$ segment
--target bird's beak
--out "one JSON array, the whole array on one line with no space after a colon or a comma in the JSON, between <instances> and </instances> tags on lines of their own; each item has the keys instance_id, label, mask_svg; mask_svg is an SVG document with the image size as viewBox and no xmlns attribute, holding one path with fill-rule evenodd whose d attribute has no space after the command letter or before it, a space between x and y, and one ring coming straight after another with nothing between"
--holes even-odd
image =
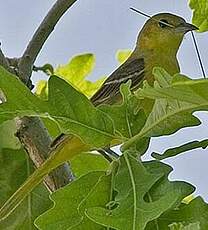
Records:
<instances>
[{"instance_id":1,"label":"bird's beak","mask_svg":"<svg viewBox=\"0 0 208 230\"><path fill-rule=\"evenodd\" d=\"M199 30L199 28L192 24L184 22L184 23L179 24L175 29L176 32L181 33L186 33L190 31L197 30Z\"/></svg>"}]
</instances>

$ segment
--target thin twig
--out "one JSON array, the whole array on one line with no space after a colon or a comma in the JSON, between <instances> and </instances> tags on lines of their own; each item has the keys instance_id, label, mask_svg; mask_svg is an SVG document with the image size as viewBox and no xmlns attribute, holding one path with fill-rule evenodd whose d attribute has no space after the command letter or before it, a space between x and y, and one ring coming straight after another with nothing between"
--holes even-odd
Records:
<instances>
[{"instance_id":1,"label":"thin twig","mask_svg":"<svg viewBox=\"0 0 208 230\"><path fill-rule=\"evenodd\" d=\"M201 57L200 52L198 48L198 47L194 34L192 30L191 33L194 45L196 52L199 62L203 77L206 78L206 74L204 69L203 64Z\"/></svg>"},{"instance_id":2,"label":"thin twig","mask_svg":"<svg viewBox=\"0 0 208 230\"><path fill-rule=\"evenodd\" d=\"M23 55L20 60L19 65L19 76L22 81L26 84L27 84L31 76L32 70L33 65L42 47L49 36L54 29L55 26L63 14L69 9L71 5L77 1L78 0L57 0L40 25L29 43Z\"/></svg>"}]
</instances>

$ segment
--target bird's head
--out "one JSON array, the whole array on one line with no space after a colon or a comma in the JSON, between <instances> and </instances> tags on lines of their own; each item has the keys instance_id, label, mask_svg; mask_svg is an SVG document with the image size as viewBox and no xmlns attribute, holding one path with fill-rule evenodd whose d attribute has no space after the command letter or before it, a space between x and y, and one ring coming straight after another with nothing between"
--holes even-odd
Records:
<instances>
[{"instance_id":1,"label":"bird's head","mask_svg":"<svg viewBox=\"0 0 208 230\"><path fill-rule=\"evenodd\" d=\"M165 52L169 53L170 52L177 53L177 51L182 41L185 34L190 31L196 30L199 29L195 26L186 22L182 17L168 13L162 13L155 15L148 20L147 21L139 34L138 39L138 46L140 50L153 50L161 52Z\"/></svg>"}]
</instances>

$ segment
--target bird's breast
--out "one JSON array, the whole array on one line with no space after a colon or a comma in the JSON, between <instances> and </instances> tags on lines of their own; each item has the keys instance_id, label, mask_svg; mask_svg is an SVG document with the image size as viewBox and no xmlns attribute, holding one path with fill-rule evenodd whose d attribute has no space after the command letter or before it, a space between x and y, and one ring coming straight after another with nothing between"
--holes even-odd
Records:
<instances>
[{"instance_id":1,"label":"bird's breast","mask_svg":"<svg viewBox=\"0 0 208 230\"><path fill-rule=\"evenodd\" d=\"M154 54L150 55L147 55L146 59L144 56L145 68L145 79L147 80L149 84L153 84L154 80L154 77L152 73L154 67L161 67L167 71L170 75L173 75L180 72L180 68L176 57L177 56L162 54L163 55Z\"/></svg>"}]
</instances>

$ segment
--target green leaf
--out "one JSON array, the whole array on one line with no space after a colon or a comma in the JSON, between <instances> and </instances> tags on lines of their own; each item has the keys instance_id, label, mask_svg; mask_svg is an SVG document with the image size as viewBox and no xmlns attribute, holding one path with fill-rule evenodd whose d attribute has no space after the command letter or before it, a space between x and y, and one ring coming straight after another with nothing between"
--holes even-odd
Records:
<instances>
[{"instance_id":1,"label":"green leaf","mask_svg":"<svg viewBox=\"0 0 208 230\"><path fill-rule=\"evenodd\" d=\"M92 220L105 226L121 230L144 230L147 223L158 218L163 213L168 210L177 206L183 198L193 192L193 187L183 182L169 182L167 179L170 169L164 164L157 162L155 164L151 162L145 168L142 163L138 161L127 153L125 153L121 158L120 165L117 173L114 179L115 183L115 187L114 187L116 194L115 201L110 204L111 210L100 207L87 208L87 214ZM156 227L151 229L157 229Z\"/></svg>"},{"instance_id":2,"label":"green leaf","mask_svg":"<svg viewBox=\"0 0 208 230\"><path fill-rule=\"evenodd\" d=\"M181 229L186 230L192 230L192 229L196 230L198 229L203 230L207 230L208 228L208 204L204 202L202 198L198 197L197 197L188 204L181 204L178 208L174 210L170 210L159 217L158 221L158 229L169 229L168 226L175 224L177 227L176 223L180 226L181 222L185 227ZM144 230L150 230L154 229L154 223L152 222L148 224L146 229ZM194 225L197 228L193 228ZM200 226L200 228L197 227Z\"/></svg>"},{"instance_id":3,"label":"green leaf","mask_svg":"<svg viewBox=\"0 0 208 230\"><path fill-rule=\"evenodd\" d=\"M83 54L73 57L68 63L68 64L60 66L55 70L54 74L59 76L65 80L75 88L77 89L88 97L91 97L100 87L104 81L106 79L102 78L94 82L85 79L92 71L94 69L95 63L95 56L92 54Z\"/></svg>"},{"instance_id":4,"label":"green leaf","mask_svg":"<svg viewBox=\"0 0 208 230\"><path fill-rule=\"evenodd\" d=\"M48 99L48 88L47 81L45 80L41 80L37 83L35 91L35 94L41 98L41 99L46 100Z\"/></svg>"},{"instance_id":5,"label":"green leaf","mask_svg":"<svg viewBox=\"0 0 208 230\"><path fill-rule=\"evenodd\" d=\"M67 80L71 82L75 81L76 82L82 81L88 74L90 74L94 67L95 63L95 57L94 55L89 53L89 54L80 55L76 56L70 60L68 64L61 66L61 65L55 70L54 74L57 75L63 76L65 80Z\"/></svg>"},{"instance_id":6,"label":"green leaf","mask_svg":"<svg viewBox=\"0 0 208 230\"><path fill-rule=\"evenodd\" d=\"M93 106L85 96L77 91L63 80L55 76L51 76L49 80L49 92L48 101L43 101L31 93L17 78L0 67L0 86L6 96L7 102L0 105L0 121L8 120L17 116L37 116L49 118L56 122L59 126L61 132L66 133L71 133L79 136L88 144L98 147L105 146L110 143L113 138L120 138L115 135L112 120L104 113Z\"/></svg>"},{"instance_id":7,"label":"green leaf","mask_svg":"<svg viewBox=\"0 0 208 230\"><path fill-rule=\"evenodd\" d=\"M5 149L0 151L0 206L13 194L26 179L30 174L33 171L31 165L28 160L26 155L22 149L18 150ZM21 230L36 229L33 223L34 219L51 206L51 202L49 199L49 193L43 185L39 185L34 191L29 194L12 214L8 217L0 222L0 229L17 230Z\"/></svg>"},{"instance_id":8,"label":"green leaf","mask_svg":"<svg viewBox=\"0 0 208 230\"><path fill-rule=\"evenodd\" d=\"M141 105L141 102L131 93L130 88L130 82L121 85L121 89L120 89L123 99L123 100L122 104L118 105L102 105L98 108L110 116L114 123L116 131L122 136L126 138L130 138L136 134L141 130L144 125L146 120L146 116Z\"/></svg>"},{"instance_id":9,"label":"green leaf","mask_svg":"<svg viewBox=\"0 0 208 230\"><path fill-rule=\"evenodd\" d=\"M192 20L193 24L199 27L199 31L202 32L208 31L208 16L207 18L208 12L208 1L206 0L190 0L189 3L190 8L193 10L193 15Z\"/></svg>"},{"instance_id":10,"label":"green leaf","mask_svg":"<svg viewBox=\"0 0 208 230\"><path fill-rule=\"evenodd\" d=\"M58 123L55 122L49 118L45 118L43 116L41 120L43 121L43 122L49 133L52 138L55 138L59 136L61 131Z\"/></svg>"},{"instance_id":11,"label":"green leaf","mask_svg":"<svg viewBox=\"0 0 208 230\"><path fill-rule=\"evenodd\" d=\"M206 139L202 141L193 141L182 145L174 148L167 149L163 154L159 154L154 152L150 155L153 155L151 156L158 160L162 160L167 158L176 156L187 151L188 151L199 148L203 148L203 149L207 148L208 144L208 140Z\"/></svg>"},{"instance_id":12,"label":"green leaf","mask_svg":"<svg viewBox=\"0 0 208 230\"><path fill-rule=\"evenodd\" d=\"M85 96L77 91L71 86L64 81L57 77L53 76L49 79L49 98L50 108L49 113L56 121L60 125L62 133L71 133L79 135L85 142L97 147L105 146L107 144L115 137L113 124L111 119L105 114L101 111L94 107Z\"/></svg>"},{"instance_id":13,"label":"green leaf","mask_svg":"<svg viewBox=\"0 0 208 230\"><path fill-rule=\"evenodd\" d=\"M181 223L176 223L169 225L169 229L172 230L200 230L200 224L198 223L193 223L185 226Z\"/></svg>"},{"instance_id":14,"label":"green leaf","mask_svg":"<svg viewBox=\"0 0 208 230\"><path fill-rule=\"evenodd\" d=\"M121 64L127 60L130 55L131 55L132 51L128 49L123 49L125 50L118 50L116 54L116 58L120 64Z\"/></svg>"},{"instance_id":15,"label":"green leaf","mask_svg":"<svg viewBox=\"0 0 208 230\"><path fill-rule=\"evenodd\" d=\"M0 87L6 97L6 102L1 104L0 105L0 121L1 123L6 120L10 120L14 118L19 115L28 115L32 116L33 115L37 115L42 111L47 111L46 103L42 101L37 97L33 95L27 87L22 83L20 81L17 77L8 72L0 66Z\"/></svg>"},{"instance_id":16,"label":"green leaf","mask_svg":"<svg viewBox=\"0 0 208 230\"><path fill-rule=\"evenodd\" d=\"M14 120L9 120L7 121L6 121L0 125L0 151L4 148L16 149L20 149L21 146L18 139L15 135L16 131L16 125Z\"/></svg>"},{"instance_id":17,"label":"green leaf","mask_svg":"<svg viewBox=\"0 0 208 230\"><path fill-rule=\"evenodd\" d=\"M77 178L92 171L99 171L97 170L106 171L109 166L109 162L99 154L89 153L82 153L78 155L74 156L70 162L72 170L75 175L76 179Z\"/></svg>"},{"instance_id":18,"label":"green leaf","mask_svg":"<svg viewBox=\"0 0 208 230\"><path fill-rule=\"evenodd\" d=\"M101 78L94 82L90 81L91 80L86 80L86 77L91 73L94 68L95 62L95 58L93 54L81 54L83 55L78 55L74 57L65 65L61 65L57 67L55 71L53 71L53 67L49 64L47 64L42 67L36 67L35 71L36 70L40 70L43 71L49 75L54 75L52 74L58 75L58 76L66 81L76 89L84 94L89 98L90 97L98 90L103 83L105 79L104 77ZM45 100L47 99L48 95L48 82L44 80L40 80L37 84L35 94L39 96L41 98Z\"/></svg>"},{"instance_id":19,"label":"green leaf","mask_svg":"<svg viewBox=\"0 0 208 230\"><path fill-rule=\"evenodd\" d=\"M117 133L121 136L127 139L128 139L139 133L140 131L143 127L146 121L146 114L144 110L144 104L142 100L138 100L135 95L132 94L130 90L130 82L121 85L120 89L123 99L123 100L122 104L116 105L102 105L98 108L110 116L114 123L115 128ZM137 154L142 155L145 153L148 148L149 144L149 138L145 137L138 142L136 146L137 152Z\"/></svg>"},{"instance_id":20,"label":"green leaf","mask_svg":"<svg viewBox=\"0 0 208 230\"><path fill-rule=\"evenodd\" d=\"M104 172L93 171L81 177L73 182L69 185L59 190L51 195L51 198L54 202L54 207L36 219L35 223L40 229L45 230L55 230L59 229L63 230L67 229L86 230L86 229L101 230L106 229L101 226L95 223L88 219L85 215L85 211L87 207L102 206L104 207L109 200L110 182L111 184L110 176L105 176Z\"/></svg>"},{"instance_id":21,"label":"green leaf","mask_svg":"<svg viewBox=\"0 0 208 230\"><path fill-rule=\"evenodd\" d=\"M89 208L97 206L105 208L107 206L110 200L111 196L111 190L112 176L109 172L108 174L101 177L100 178L97 183L85 199L80 203L79 209L80 215L81 213L83 217L83 221L73 228L75 230L84 230L88 229L99 230L105 230L106 228L98 223L96 223L90 220L86 215L86 210Z\"/></svg>"},{"instance_id":22,"label":"green leaf","mask_svg":"<svg viewBox=\"0 0 208 230\"><path fill-rule=\"evenodd\" d=\"M169 75L166 71L161 68L155 68L153 72L155 76L156 81L153 88L146 84L146 87L138 90L137 95L140 98L150 98L155 100L152 112L150 114L144 126L141 131L124 144L122 148L125 149L129 148L132 145L137 142L142 138L147 137L153 137L172 134L180 129L185 127L196 126L201 123L198 118L192 115L194 111L203 111L208 109L208 93L207 89L208 85L208 80L203 79L199 80L192 80L188 79L182 75L178 74L174 76L174 78Z\"/></svg>"}]
</instances>

